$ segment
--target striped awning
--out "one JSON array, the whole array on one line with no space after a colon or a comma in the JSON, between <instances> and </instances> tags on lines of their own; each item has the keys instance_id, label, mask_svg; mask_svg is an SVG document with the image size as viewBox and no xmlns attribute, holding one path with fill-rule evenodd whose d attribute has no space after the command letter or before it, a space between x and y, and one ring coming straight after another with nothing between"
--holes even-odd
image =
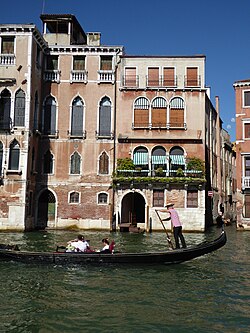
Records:
<instances>
[{"instance_id":1,"label":"striped awning","mask_svg":"<svg viewBox=\"0 0 250 333\"><path fill-rule=\"evenodd\" d=\"M171 164L180 165L185 165L185 159L183 155L170 155Z\"/></svg>"},{"instance_id":2,"label":"striped awning","mask_svg":"<svg viewBox=\"0 0 250 333\"><path fill-rule=\"evenodd\" d=\"M140 152L136 152L133 156L133 161L135 165L144 165L148 164L148 153Z\"/></svg>"},{"instance_id":3,"label":"striped awning","mask_svg":"<svg viewBox=\"0 0 250 333\"><path fill-rule=\"evenodd\" d=\"M163 165L167 163L167 160L166 156L156 156L152 155L152 164L156 164Z\"/></svg>"}]
</instances>

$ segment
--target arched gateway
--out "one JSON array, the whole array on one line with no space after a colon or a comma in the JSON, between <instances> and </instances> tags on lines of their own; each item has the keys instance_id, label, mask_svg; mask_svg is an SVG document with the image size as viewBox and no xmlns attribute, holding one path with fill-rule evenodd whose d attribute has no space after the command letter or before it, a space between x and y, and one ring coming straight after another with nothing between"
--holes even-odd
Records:
<instances>
[{"instance_id":1,"label":"arched gateway","mask_svg":"<svg viewBox=\"0 0 250 333\"><path fill-rule=\"evenodd\" d=\"M143 196L139 193L134 191L126 194L123 198L121 204L121 223L129 223L135 226L139 223L145 223L145 200Z\"/></svg>"},{"instance_id":2,"label":"arched gateway","mask_svg":"<svg viewBox=\"0 0 250 333\"><path fill-rule=\"evenodd\" d=\"M40 195L38 201L38 209L36 223L35 229L44 229L47 227L55 227L56 200L55 196L50 190L46 189Z\"/></svg>"}]
</instances>

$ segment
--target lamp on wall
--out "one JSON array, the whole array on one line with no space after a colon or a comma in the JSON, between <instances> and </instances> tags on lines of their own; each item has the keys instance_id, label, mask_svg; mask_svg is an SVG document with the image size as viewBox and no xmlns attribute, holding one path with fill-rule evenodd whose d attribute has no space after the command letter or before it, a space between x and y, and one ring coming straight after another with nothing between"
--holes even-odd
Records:
<instances>
[{"instance_id":1,"label":"lamp on wall","mask_svg":"<svg viewBox=\"0 0 250 333\"><path fill-rule=\"evenodd\" d=\"M17 69L17 71L20 71L22 69L22 65L19 65Z\"/></svg>"}]
</instances>

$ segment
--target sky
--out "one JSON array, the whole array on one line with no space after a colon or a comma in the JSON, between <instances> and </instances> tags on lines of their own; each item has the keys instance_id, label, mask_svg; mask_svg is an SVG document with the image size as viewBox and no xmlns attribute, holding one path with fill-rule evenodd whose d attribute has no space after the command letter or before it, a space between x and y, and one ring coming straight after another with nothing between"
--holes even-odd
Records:
<instances>
[{"instance_id":1,"label":"sky","mask_svg":"<svg viewBox=\"0 0 250 333\"><path fill-rule=\"evenodd\" d=\"M206 84L211 90L210 99L215 107L215 96L219 96L220 106L220 115L223 122L223 127L231 135L231 140L235 141L235 98L233 85L236 81L250 78L249 68L250 62L250 46L249 39L250 27L249 23L250 11L250 0L244 0L233 1L219 0L202 1L198 0L156 0L152 1L140 0L81 0L12 0L4 3L5 10L0 10L0 24L9 23L31 23L36 24L38 29L42 32L42 26L39 14L74 14L85 32L101 32L101 44L124 46L127 55L138 55L189 56L201 54L206 56Z\"/></svg>"}]
</instances>

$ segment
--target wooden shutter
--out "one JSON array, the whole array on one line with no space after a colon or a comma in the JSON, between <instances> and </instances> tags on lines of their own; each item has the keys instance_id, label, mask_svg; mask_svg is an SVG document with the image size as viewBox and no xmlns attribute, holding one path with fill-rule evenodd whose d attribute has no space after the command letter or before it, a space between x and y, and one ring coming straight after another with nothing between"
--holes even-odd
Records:
<instances>
[{"instance_id":1,"label":"wooden shutter","mask_svg":"<svg viewBox=\"0 0 250 333\"><path fill-rule=\"evenodd\" d=\"M164 72L163 73L164 75L163 80L163 86L174 86L176 85L175 80L175 68L173 67L166 67L168 68L164 68Z\"/></svg>"},{"instance_id":2,"label":"wooden shutter","mask_svg":"<svg viewBox=\"0 0 250 333\"><path fill-rule=\"evenodd\" d=\"M104 70L112 70L112 57L108 56L102 56L101 59L101 68L99 69Z\"/></svg>"},{"instance_id":3,"label":"wooden shutter","mask_svg":"<svg viewBox=\"0 0 250 333\"><path fill-rule=\"evenodd\" d=\"M188 190L187 193L187 207L190 208L197 208L198 206L198 190Z\"/></svg>"},{"instance_id":4,"label":"wooden shutter","mask_svg":"<svg viewBox=\"0 0 250 333\"><path fill-rule=\"evenodd\" d=\"M152 126L157 127L166 126L166 109L164 108L152 108Z\"/></svg>"},{"instance_id":5,"label":"wooden shutter","mask_svg":"<svg viewBox=\"0 0 250 333\"><path fill-rule=\"evenodd\" d=\"M124 85L127 87L133 87L137 86L136 81L136 68L125 68L125 72Z\"/></svg>"},{"instance_id":6,"label":"wooden shutter","mask_svg":"<svg viewBox=\"0 0 250 333\"><path fill-rule=\"evenodd\" d=\"M198 86L198 68L196 67L189 67L191 68L187 68L187 86Z\"/></svg>"},{"instance_id":7,"label":"wooden shutter","mask_svg":"<svg viewBox=\"0 0 250 333\"><path fill-rule=\"evenodd\" d=\"M148 86L152 86L157 87L159 86L159 68L148 68Z\"/></svg>"},{"instance_id":8,"label":"wooden shutter","mask_svg":"<svg viewBox=\"0 0 250 333\"><path fill-rule=\"evenodd\" d=\"M16 95L15 102L15 108L14 121L14 125L17 126L24 126L25 120L25 95L23 91L19 91Z\"/></svg>"},{"instance_id":9,"label":"wooden shutter","mask_svg":"<svg viewBox=\"0 0 250 333\"><path fill-rule=\"evenodd\" d=\"M4 54L14 54L14 37L2 37L2 48L1 53Z\"/></svg>"},{"instance_id":10,"label":"wooden shutter","mask_svg":"<svg viewBox=\"0 0 250 333\"><path fill-rule=\"evenodd\" d=\"M99 115L99 135L104 136L110 136L111 134L111 106L109 105L101 105Z\"/></svg>"},{"instance_id":11,"label":"wooden shutter","mask_svg":"<svg viewBox=\"0 0 250 333\"><path fill-rule=\"evenodd\" d=\"M169 117L170 127L184 127L184 111L185 110L181 109L173 108L175 109L170 109Z\"/></svg>"},{"instance_id":12,"label":"wooden shutter","mask_svg":"<svg viewBox=\"0 0 250 333\"><path fill-rule=\"evenodd\" d=\"M104 151L100 157L99 162L99 173L102 174L108 174L109 172L109 158L108 156Z\"/></svg>"},{"instance_id":13,"label":"wooden shutter","mask_svg":"<svg viewBox=\"0 0 250 333\"><path fill-rule=\"evenodd\" d=\"M137 127L148 127L149 125L149 110L147 109L135 109L134 112L134 126Z\"/></svg>"},{"instance_id":14,"label":"wooden shutter","mask_svg":"<svg viewBox=\"0 0 250 333\"><path fill-rule=\"evenodd\" d=\"M72 112L72 120L71 131L71 135L76 136L82 136L83 134L83 109L82 105L73 105Z\"/></svg>"},{"instance_id":15,"label":"wooden shutter","mask_svg":"<svg viewBox=\"0 0 250 333\"><path fill-rule=\"evenodd\" d=\"M81 71L85 70L85 58L83 57L76 57L78 56L74 57L73 62L73 70Z\"/></svg>"}]
</instances>

